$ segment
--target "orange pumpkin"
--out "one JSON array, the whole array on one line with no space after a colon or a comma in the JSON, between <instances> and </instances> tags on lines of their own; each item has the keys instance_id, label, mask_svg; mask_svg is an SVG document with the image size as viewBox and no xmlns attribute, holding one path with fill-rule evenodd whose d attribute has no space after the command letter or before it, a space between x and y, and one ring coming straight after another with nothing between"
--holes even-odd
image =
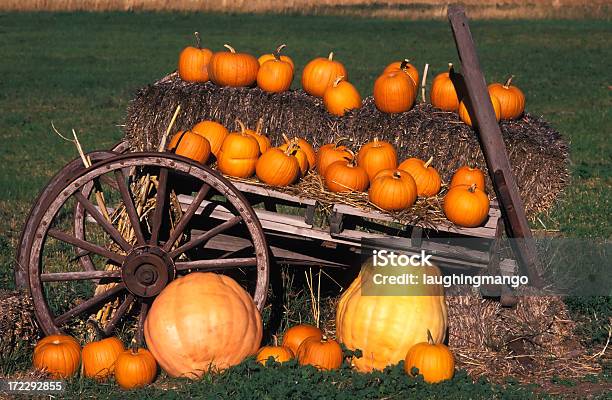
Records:
<instances>
[{"instance_id":1,"label":"orange pumpkin","mask_svg":"<svg viewBox=\"0 0 612 400\"><path fill-rule=\"evenodd\" d=\"M299 167L300 176L305 176L309 169L309 162L307 154L302 149L298 144L298 138L295 138L291 141L289 141L279 146L279 149L285 152L292 156L297 160ZM288 140L287 136L283 134L284 140Z\"/></svg>"},{"instance_id":2,"label":"orange pumpkin","mask_svg":"<svg viewBox=\"0 0 612 400\"><path fill-rule=\"evenodd\" d=\"M247 178L253 175L255 172L257 161L260 155L260 146L257 140L251 135L241 132L235 132L228 135L220 148L217 159L217 167L223 174L241 178Z\"/></svg>"},{"instance_id":3,"label":"orange pumpkin","mask_svg":"<svg viewBox=\"0 0 612 400\"><path fill-rule=\"evenodd\" d=\"M258 59L258 61L260 65L260 68L266 61L273 60L279 58L281 60L290 64L294 71L295 67L293 60L288 56L280 54L282 50L286 47L286 44L281 44L276 50L274 53L270 53L261 55Z\"/></svg>"},{"instance_id":4,"label":"orange pumpkin","mask_svg":"<svg viewBox=\"0 0 612 400\"><path fill-rule=\"evenodd\" d=\"M306 338L298 349L296 356L300 365L311 365L320 370L326 370L326 371L338 369L342 365L343 355L340 345L334 340L324 336L320 339L313 337Z\"/></svg>"},{"instance_id":5,"label":"orange pumpkin","mask_svg":"<svg viewBox=\"0 0 612 400\"><path fill-rule=\"evenodd\" d=\"M323 335L322 331L318 328L312 325L306 324L301 324L292 327L288 329L285 333L283 337L282 346L289 348L294 354L296 354L301 344L308 338L313 337L320 341Z\"/></svg>"},{"instance_id":6,"label":"orange pumpkin","mask_svg":"<svg viewBox=\"0 0 612 400\"><path fill-rule=\"evenodd\" d=\"M497 83L493 83L488 86L489 93L497 98L500 103L500 111L501 119L515 119L519 117L523 114L525 107L525 97L522 91L518 87L510 85L514 76L510 76L505 84Z\"/></svg>"},{"instance_id":7,"label":"orange pumpkin","mask_svg":"<svg viewBox=\"0 0 612 400\"><path fill-rule=\"evenodd\" d=\"M461 101L459 107L458 113L461 120L468 125L472 127L472 120L469 112L464 101ZM496 96L490 94L490 98L494 109L496 120L500 122L501 114L501 106L499 101Z\"/></svg>"},{"instance_id":8,"label":"orange pumpkin","mask_svg":"<svg viewBox=\"0 0 612 400\"><path fill-rule=\"evenodd\" d=\"M364 168L366 171L370 180L371 180L381 171L387 169L395 169L397 166L397 154L395 148L388 142L382 141L375 137L372 142L368 142L362 146L357 155L358 165Z\"/></svg>"},{"instance_id":9,"label":"orange pumpkin","mask_svg":"<svg viewBox=\"0 0 612 400\"><path fill-rule=\"evenodd\" d=\"M224 45L230 52L218 52L214 53L210 60L208 69L211 81L220 86L240 87L245 86L250 86L256 82L259 68L259 64L256 58L250 54L242 53L236 53L235 49L226 44Z\"/></svg>"},{"instance_id":10,"label":"orange pumpkin","mask_svg":"<svg viewBox=\"0 0 612 400\"><path fill-rule=\"evenodd\" d=\"M425 382L432 383L436 383L451 379L454 374L455 361L452 353L448 347L441 343L436 344L433 339L431 334L428 329L428 341L415 344L408 352L405 359L404 367L405 371L408 375L413 376L412 370L414 368L418 369L418 373L423 376Z\"/></svg>"},{"instance_id":11,"label":"orange pumpkin","mask_svg":"<svg viewBox=\"0 0 612 400\"><path fill-rule=\"evenodd\" d=\"M458 169L454 174L451 180L449 188L452 188L456 186L465 185L470 186L474 183L478 189L485 190L485 176L482 170L477 168L473 168L467 165L464 165Z\"/></svg>"},{"instance_id":12,"label":"orange pumpkin","mask_svg":"<svg viewBox=\"0 0 612 400\"><path fill-rule=\"evenodd\" d=\"M378 110L388 113L399 113L407 111L413 106L416 98L416 86L409 75L399 71L384 74L377 78L374 85L373 97Z\"/></svg>"},{"instance_id":13,"label":"orange pumpkin","mask_svg":"<svg viewBox=\"0 0 612 400\"><path fill-rule=\"evenodd\" d=\"M352 158L350 159L337 161L328 166L324 175L324 180L326 188L333 192L348 192L352 191L361 192L365 191L368 187L369 181L368 175L365 169L357 165L356 160Z\"/></svg>"},{"instance_id":14,"label":"orange pumpkin","mask_svg":"<svg viewBox=\"0 0 612 400\"><path fill-rule=\"evenodd\" d=\"M436 107L446 111L457 112L459 109L460 96L459 98L459 88L456 88L452 79L460 79L459 75L454 73L453 65L449 62L449 70L436 76L433 81L432 84L430 96L431 104Z\"/></svg>"},{"instance_id":15,"label":"orange pumpkin","mask_svg":"<svg viewBox=\"0 0 612 400\"><path fill-rule=\"evenodd\" d=\"M344 80L344 76L340 76L334 81L333 85L326 90L323 97L323 101L327 111L336 116L342 116L349 110L360 108L362 103L362 100L360 95L356 88L350 83Z\"/></svg>"},{"instance_id":16,"label":"orange pumpkin","mask_svg":"<svg viewBox=\"0 0 612 400\"><path fill-rule=\"evenodd\" d=\"M115 365L115 378L120 387L124 389L131 389L140 388L148 385L153 382L157 373L157 363L152 354L147 350L143 348L132 348L121 353L117 358Z\"/></svg>"},{"instance_id":17,"label":"orange pumpkin","mask_svg":"<svg viewBox=\"0 0 612 400\"><path fill-rule=\"evenodd\" d=\"M410 158L404 161L399 165L398 169L408 172L414 179L417 186L417 191L419 196L434 196L441 190L441 179L437 170L431 166L434 157L431 157L427 162L416 158Z\"/></svg>"},{"instance_id":18,"label":"orange pumpkin","mask_svg":"<svg viewBox=\"0 0 612 400\"><path fill-rule=\"evenodd\" d=\"M196 39L196 47L189 46L183 49L179 55L178 68L178 74L182 80L192 82L205 82L209 80L208 65L213 54L212 51L206 48L201 48L201 43L199 33L195 31L194 35Z\"/></svg>"},{"instance_id":19,"label":"orange pumpkin","mask_svg":"<svg viewBox=\"0 0 612 400\"><path fill-rule=\"evenodd\" d=\"M332 143L321 146L316 155L316 164L317 172L322 176L324 176L328 166L337 161L340 161L352 157L352 152L345 146L339 144L346 139L341 138L334 143Z\"/></svg>"},{"instance_id":20,"label":"orange pumpkin","mask_svg":"<svg viewBox=\"0 0 612 400\"><path fill-rule=\"evenodd\" d=\"M482 225L486 220L488 216L490 203L488 197L484 191L476 187L476 183L469 186L464 185L460 186L456 186L450 189L444 198L443 206L443 210L446 216L449 220L457 225L465 227L476 227Z\"/></svg>"},{"instance_id":21,"label":"orange pumpkin","mask_svg":"<svg viewBox=\"0 0 612 400\"><path fill-rule=\"evenodd\" d=\"M213 155L217 156L222 144L229 132L224 126L217 122L206 120L207 121L202 121L196 124L192 129L193 132L207 139L210 145L210 149Z\"/></svg>"},{"instance_id":22,"label":"orange pumpkin","mask_svg":"<svg viewBox=\"0 0 612 400\"><path fill-rule=\"evenodd\" d=\"M274 362L281 363L281 364L291 360L295 357L294 353L289 347L283 346L278 345L276 336L274 336L274 345L270 346L265 346L261 348L258 352L256 357L256 361L265 366L267 362L272 356Z\"/></svg>"},{"instance_id":23,"label":"orange pumpkin","mask_svg":"<svg viewBox=\"0 0 612 400\"><path fill-rule=\"evenodd\" d=\"M184 131L180 131L175 134L168 145L168 149L178 155L186 157L203 164L207 162L210 156L211 150L208 140L203 136L189 130Z\"/></svg>"},{"instance_id":24,"label":"orange pumpkin","mask_svg":"<svg viewBox=\"0 0 612 400\"><path fill-rule=\"evenodd\" d=\"M271 148L261 155L256 165L256 174L259 180L272 186L284 187L289 185L296 181L300 174L300 166L297 159L290 153L295 149L292 145L284 151L278 148Z\"/></svg>"},{"instance_id":25,"label":"orange pumpkin","mask_svg":"<svg viewBox=\"0 0 612 400\"><path fill-rule=\"evenodd\" d=\"M415 86L418 86L419 76L419 72L414 65L410 64L410 60L406 59L400 61L396 61L389 64L383 71L383 75L387 73L402 71L410 76Z\"/></svg>"},{"instance_id":26,"label":"orange pumpkin","mask_svg":"<svg viewBox=\"0 0 612 400\"><path fill-rule=\"evenodd\" d=\"M313 169L316 164L316 153L312 145L302 138L296 137L289 139L286 134L282 134L285 143L280 146L283 150L291 143L295 143L299 148L306 156L308 163L308 169Z\"/></svg>"},{"instance_id":27,"label":"orange pumpkin","mask_svg":"<svg viewBox=\"0 0 612 400\"><path fill-rule=\"evenodd\" d=\"M257 140L261 154L265 153L271 147L271 143L269 138L261 132L263 122L261 118L260 118L257 123L255 130L247 129L242 121L237 119L236 122L238 124L241 133L249 135L253 137Z\"/></svg>"},{"instance_id":28,"label":"orange pumpkin","mask_svg":"<svg viewBox=\"0 0 612 400\"><path fill-rule=\"evenodd\" d=\"M163 369L172 377L198 378L210 371L220 371L240 363L247 357L256 353L260 346L263 329L260 313L250 295L234 280L229 276L213 273L193 272L174 280L155 298L144 325L144 334L148 348Z\"/></svg>"},{"instance_id":29,"label":"orange pumpkin","mask_svg":"<svg viewBox=\"0 0 612 400\"><path fill-rule=\"evenodd\" d=\"M40 340L35 347L33 354L33 364L34 368L48 374L55 379L72 377L76 374L81 360L81 346L72 336L57 334L59 335L50 335Z\"/></svg>"},{"instance_id":30,"label":"orange pumpkin","mask_svg":"<svg viewBox=\"0 0 612 400\"><path fill-rule=\"evenodd\" d=\"M276 54L274 58L261 64L257 76L257 85L264 91L272 93L280 93L288 90L293 80L293 74L294 68L292 64L281 59L280 55Z\"/></svg>"},{"instance_id":31,"label":"orange pumpkin","mask_svg":"<svg viewBox=\"0 0 612 400\"><path fill-rule=\"evenodd\" d=\"M303 89L309 94L318 97L323 97L325 92L334 82L338 76L343 76L348 80L348 74L343 64L337 61L333 60L334 53L330 52L328 58L319 57L312 60L305 66L302 76L301 81Z\"/></svg>"},{"instance_id":32,"label":"orange pumpkin","mask_svg":"<svg viewBox=\"0 0 612 400\"><path fill-rule=\"evenodd\" d=\"M411 207L415 202L417 198L417 189L415 181L410 174L404 171L395 169L387 169L379 172L371 182L368 194L370 203L371 202L381 209L389 211L399 211Z\"/></svg>"},{"instance_id":33,"label":"orange pumpkin","mask_svg":"<svg viewBox=\"0 0 612 400\"><path fill-rule=\"evenodd\" d=\"M91 342L85 345L82 350L82 371L85 376L99 381L103 381L110 377L114 372L116 361L118 357L125 349L124 344L116 337L110 337L104 339Z\"/></svg>"}]
</instances>

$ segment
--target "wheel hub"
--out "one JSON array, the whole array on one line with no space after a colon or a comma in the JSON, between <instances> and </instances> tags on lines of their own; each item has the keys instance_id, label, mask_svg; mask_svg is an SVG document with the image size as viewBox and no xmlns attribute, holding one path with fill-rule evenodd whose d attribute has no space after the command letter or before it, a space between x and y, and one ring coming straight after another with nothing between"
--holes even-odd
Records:
<instances>
[{"instance_id":1,"label":"wheel hub","mask_svg":"<svg viewBox=\"0 0 612 400\"><path fill-rule=\"evenodd\" d=\"M122 278L128 290L133 294L140 297L152 297L157 296L170 281L174 279L175 275L175 268L172 259L161 248L153 246L141 246L135 248L127 255L122 267Z\"/></svg>"}]
</instances>

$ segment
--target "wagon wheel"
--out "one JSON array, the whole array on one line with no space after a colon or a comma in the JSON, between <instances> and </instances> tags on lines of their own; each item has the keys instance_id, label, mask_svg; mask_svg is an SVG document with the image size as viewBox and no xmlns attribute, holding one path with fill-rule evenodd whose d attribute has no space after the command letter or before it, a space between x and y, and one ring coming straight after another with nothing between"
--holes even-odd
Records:
<instances>
[{"instance_id":1,"label":"wagon wheel","mask_svg":"<svg viewBox=\"0 0 612 400\"><path fill-rule=\"evenodd\" d=\"M197 271L218 271L235 276L245 283L259 310L263 308L267 293L269 266L269 255L263 231L255 213L244 197L229 181L210 169L180 156L157 153L130 153L101 160L88 169L77 170L70 179L53 180L54 187L45 189L31 213L23 236L20 263L26 263L30 290L37 318L46 335L77 327L86 318L110 301L118 301L118 308L103 330L108 335L137 320L137 337L141 342L144 321L151 302L171 280L178 276ZM101 187L110 208L125 207L135 239L128 241L118 232L115 221L109 222L83 190L94 182ZM159 177L154 206L148 215L138 215L129 181L135 178L126 171L134 171L136 175L151 174ZM250 244L239 250L216 254L204 246L221 235L230 235ZM82 240L71 233L76 203L81 203L89 217L96 221ZM170 192L175 191L193 195L193 201L177 221L169 222ZM205 225L209 228L181 241L195 218L199 218L198 227ZM84 269L77 260L85 253L91 258L94 269ZM92 294L98 281L112 286L99 294ZM106 263L114 263L119 269L105 270ZM71 251L75 257L65 260ZM254 279L244 278L253 275Z\"/></svg>"}]
</instances>

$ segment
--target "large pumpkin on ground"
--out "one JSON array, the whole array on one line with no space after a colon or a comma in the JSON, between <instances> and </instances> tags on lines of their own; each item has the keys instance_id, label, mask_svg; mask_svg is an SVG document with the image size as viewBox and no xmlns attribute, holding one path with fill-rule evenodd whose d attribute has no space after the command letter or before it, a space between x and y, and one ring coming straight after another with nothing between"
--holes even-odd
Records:
<instances>
[{"instance_id":1,"label":"large pumpkin on ground","mask_svg":"<svg viewBox=\"0 0 612 400\"><path fill-rule=\"evenodd\" d=\"M82 372L84 376L100 381L104 381L114 374L115 363L118 357L125 349L124 345L118 337L109 337L104 339L93 341L85 345L82 350Z\"/></svg>"},{"instance_id":2,"label":"large pumpkin on ground","mask_svg":"<svg viewBox=\"0 0 612 400\"><path fill-rule=\"evenodd\" d=\"M35 369L45 372L54 378L67 378L73 376L77 371L80 364L81 356L81 346L72 336L58 334L45 337L38 342L33 353L33 365Z\"/></svg>"},{"instance_id":3,"label":"large pumpkin on ground","mask_svg":"<svg viewBox=\"0 0 612 400\"><path fill-rule=\"evenodd\" d=\"M383 369L389 365L393 365L404 359L408 351L413 345L427 340L427 329L429 329L436 343L444 342L447 326L447 309L442 287L433 285L414 288L418 293L412 292L408 295L362 295L362 286L371 284L371 274L365 272L369 267L363 270L342 296L337 307L336 324L336 332L338 340L351 350L361 349L362 357L353 359L353 363L357 370L364 372ZM438 267L413 267L416 274L439 275Z\"/></svg>"},{"instance_id":4,"label":"large pumpkin on ground","mask_svg":"<svg viewBox=\"0 0 612 400\"><path fill-rule=\"evenodd\" d=\"M228 276L211 273L195 272L172 281L153 302L145 323L144 330L147 346L161 367L172 377L197 378L211 370L215 371L222 370L239 363L248 356L256 353L259 348L263 330L261 316L252 298L238 283Z\"/></svg>"}]
</instances>

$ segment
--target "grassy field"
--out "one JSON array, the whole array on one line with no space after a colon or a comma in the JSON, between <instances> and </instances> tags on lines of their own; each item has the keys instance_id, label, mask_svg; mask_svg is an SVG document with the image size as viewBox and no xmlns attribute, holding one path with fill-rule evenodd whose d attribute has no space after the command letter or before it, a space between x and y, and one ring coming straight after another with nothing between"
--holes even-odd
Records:
<instances>
[{"instance_id":1,"label":"grassy field","mask_svg":"<svg viewBox=\"0 0 612 400\"><path fill-rule=\"evenodd\" d=\"M72 14L0 14L0 51L4 59L0 66L0 133L2 140L0 151L0 288L11 288L14 250L29 208L37 193L54 173L76 155L72 146L51 133L51 121L62 131L77 129L86 150L108 148L122 137L121 126L127 104L135 90L173 70L179 50L190 42L192 31L200 30L205 46L218 50L226 42L240 50L256 53L269 52L283 41L298 66L297 76L307 60L333 50L350 72L351 78L363 95L370 95L375 74L390 60L410 57L420 69L428 61L434 73L440 72L449 61L458 61L448 24L443 22L357 19L322 17L244 15L88 13ZM608 238L612 236L610 201L612 190L610 134L612 102L612 83L609 79L612 31L605 21L482 21L472 23L472 29L488 81L499 81L510 73L516 75L516 83L527 93L527 110L544 117L571 141L572 181L561 203L540 219L548 229L559 229L562 236ZM333 376L321 384L332 384Z\"/></svg>"}]
</instances>

